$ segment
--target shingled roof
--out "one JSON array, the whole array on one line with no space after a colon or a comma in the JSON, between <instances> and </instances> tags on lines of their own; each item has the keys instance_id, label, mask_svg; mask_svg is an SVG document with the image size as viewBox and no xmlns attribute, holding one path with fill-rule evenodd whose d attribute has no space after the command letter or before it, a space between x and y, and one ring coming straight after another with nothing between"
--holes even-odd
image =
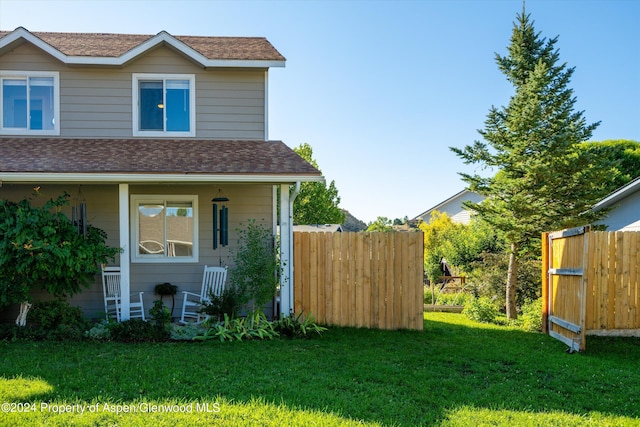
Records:
<instances>
[{"instance_id":1,"label":"shingled roof","mask_svg":"<svg viewBox=\"0 0 640 427\"><path fill-rule=\"evenodd\" d=\"M52 48L63 62L73 62L73 58L84 58L84 63L89 63L89 59L109 59L114 60L118 58L131 59L126 56L133 53L140 54L160 43L170 44L180 50L195 52L210 61L254 61L276 63L284 63L285 59L265 37L220 37L188 36L173 36L164 31L154 35L95 33L68 33L46 32L31 32L21 27L13 31L0 31L0 48L7 44L25 40L37 44L42 48Z\"/></svg>"},{"instance_id":2,"label":"shingled roof","mask_svg":"<svg viewBox=\"0 0 640 427\"><path fill-rule=\"evenodd\" d=\"M0 137L0 179L4 174L23 173L71 174L145 174L198 175L298 176L316 179L321 177L321 173L281 141L233 140L125 139L88 139Z\"/></svg>"}]
</instances>

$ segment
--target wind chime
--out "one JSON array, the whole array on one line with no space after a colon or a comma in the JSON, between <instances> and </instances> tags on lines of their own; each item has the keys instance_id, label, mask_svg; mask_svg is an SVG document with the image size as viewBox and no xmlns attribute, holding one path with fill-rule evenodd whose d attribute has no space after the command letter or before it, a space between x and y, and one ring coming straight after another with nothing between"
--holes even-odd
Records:
<instances>
[{"instance_id":1,"label":"wind chime","mask_svg":"<svg viewBox=\"0 0 640 427\"><path fill-rule=\"evenodd\" d=\"M86 200L79 187L77 196L74 200L74 203L71 209L72 211L72 224L76 229L79 235L86 239L87 230L86 211Z\"/></svg>"},{"instance_id":2,"label":"wind chime","mask_svg":"<svg viewBox=\"0 0 640 427\"><path fill-rule=\"evenodd\" d=\"M213 222L213 249L217 249L218 243L223 247L228 245L228 209L225 203L229 201L229 198L219 189L216 195L212 200ZM218 210L218 203L222 204Z\"/></svg>"}]
</instances>

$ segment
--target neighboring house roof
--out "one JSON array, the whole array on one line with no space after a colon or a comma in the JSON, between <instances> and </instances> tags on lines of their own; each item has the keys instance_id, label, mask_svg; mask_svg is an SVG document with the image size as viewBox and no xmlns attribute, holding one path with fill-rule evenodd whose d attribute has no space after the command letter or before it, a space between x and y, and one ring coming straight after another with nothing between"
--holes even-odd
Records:
<instances>
[{"instance_id":1,"label":"neighboring house roof","mask_svg":"<svg viewBox=\"0 0 640 427\"><path fill-rule=\"evenodd\" d=\"M161 176L165 176L167 180L196 181L200 180L205 176L223 181L259 181L263 182L306 181L323 181L322 174L281 141L170 139L92 139L0 137L0 180L12 181L62 178L95 181L121 180L126 177L128 181L162 180Z\"/></svg>"},{"instance_id":2,"label":"neighboring house roof","mask_svg":"<svg viewBox=\"0 0 640 427\"><path fill-rule=\"evenodd\" d=\"M616 190L594 205L592 209L597 212L603 209L608 208L614 205L623 199L627 197L640 190L640 177L636 178L624 186Z\"/></svg>"},{"instance_id":3,"label":"neighboring house roof","mask_svg":"<svg viewBox=\"0 0 640 427\"><path fill-rule=\"evenodd\" d=\"M304 232L342 232L343 230L341 224L313 224L309 225L293 225L293 231Z\"/></svg>"},{"instance_id":4,"label":"neighboring house roof","mask_svg":"<svg viewBox=\"0 0 640 427\"><path fill-rule=\"evenodd\" d=\"M160 45L170 46L204 67L284 67L285 59L265 37L220 37L174 36L164 31L154 35L121 34L31 32L21 27L13 31L0 31L0 53L26 41L31 43L68 65L88 65L121 66Z\"/></svg>"},{"instance_id":5,"label":"neighboring house roof","mask_svg":"<svg viewBox=\"0 0 640 427\"><path fill-rule=\"evenodd\" d=\"M446 213L454 222L467 224L470 220L470 212L465 209L462 205L462 202L467 201L472 201L478 203L483 200L485 197L466 189L441 202L424 212L418 215L410 221L414 222L420 220L427 222L430 220L431 214L435 211Z\"/></svg>"},{"instance_id":6,"label":"neighboring house roof","mask_svg":"<svg viewBox=\"0 0 640 427\"><path fill-rule=\"evenodd\" d=\"M640 176L626 185L611 193L593 206L592 210L597 212L603 209L611 209L606 216L601 222L613 231L617 230L624 231L640 231Z\"/></svg>"}]
</instances>

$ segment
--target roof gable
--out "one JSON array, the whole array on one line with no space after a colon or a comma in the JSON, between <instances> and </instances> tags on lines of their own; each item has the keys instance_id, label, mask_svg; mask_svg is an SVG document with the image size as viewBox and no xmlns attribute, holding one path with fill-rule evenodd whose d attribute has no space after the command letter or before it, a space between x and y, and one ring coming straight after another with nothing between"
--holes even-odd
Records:
<instances>
[{"instance_id":1,"label":"roof gable","mask_svg":"<svg viewBox=\"0 0 640 427\"><path fill-rule=\"evenodd\" d=\"M427 216L431 215L433 211L439 211L441 212L446 211L447 207L454 205L458 208L462 209L461 206L462 202L467 201L472 201L478 203L486 198L478 194L467 189L464 189L456 194L441 202L429 209L418 215L413 219L414 221L425 218Z\"/></svg>"},{"instance_id":2,"label":"roof gable","mask_svg":"<svg viewBox=\"0 0 640 427\"><path fill-rule=\"evenodd\" d=\"M220 37L174 36L164 31L154 35L89 33L71 33L31 32L21 27L11 32L0 31L0 55L17 44L29 42L64 63L71 66L75 65L122 66L153 49L161 45L169 46L205 68L214 67L246 67L255 68L284 67L285 59L271 44L265 37Z\"/></svg>"}]
</instances>

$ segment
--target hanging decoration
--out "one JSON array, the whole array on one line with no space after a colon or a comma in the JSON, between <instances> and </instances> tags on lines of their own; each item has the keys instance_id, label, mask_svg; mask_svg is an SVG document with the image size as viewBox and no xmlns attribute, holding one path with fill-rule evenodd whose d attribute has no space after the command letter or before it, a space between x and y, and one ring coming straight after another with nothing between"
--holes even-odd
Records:
<instances>
[{"instance_id":1,"label":"hanging decoration","mask_svg":"<svg viewBox=\"0 0 640 427\"><path fill-rule=\"evenodd\" d=\"M72 207L72 222L73 226L77 229L78 234L85 238L87 233L86 208L86 200L81 190L81 187L78 188L78 193L74 200L74 203Z\"/></svg>"},{"instance_id":2,"label":"hanging decoration","mask_svg":"<svg viewBox=\"0 0 640 427\"><path fill-rule=\"evenodd\" d=\"M213 249L217 249L218 243L223 247L228 245L228 209L225 203L229 201L229 199L219 188L216 195L212 200L213 222ZM218 208L219 203L222 205Z\"/></svg>"}]
</instances>

